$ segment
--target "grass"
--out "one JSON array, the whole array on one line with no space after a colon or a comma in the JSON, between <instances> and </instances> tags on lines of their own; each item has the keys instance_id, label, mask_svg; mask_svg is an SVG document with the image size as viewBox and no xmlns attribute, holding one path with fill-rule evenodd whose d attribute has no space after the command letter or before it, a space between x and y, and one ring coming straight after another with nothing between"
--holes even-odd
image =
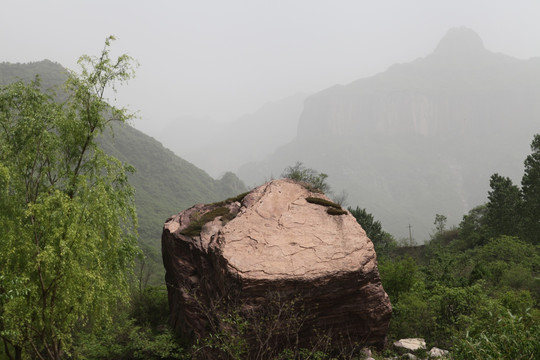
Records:
<instances>
[{"instance_id":1,"label":"grass","mask_svg":"<svg viewBox=\"0 0 540 360\"><path fill-rule=\"evenodd\" d=\"M249 192L245 192L233 197L229 198L228 199L213 203L210 205L220 206L224 206L231 203L238 202L236 201L241 202L244 198L244 197L248 195L251 192L247 191Z\"/></svg>"},{"instance_id":2,"label":"grass","mask_svg":"<svg viewBox=\"0 0 540 360\"><path fill-rule=\"evenodd\" d=\"M342 207L340 205L328 200L322 198L314 197L307 197L306 200L307 202L315 204L333 208L338 209L342 209Z\"/></svg>"},{"instance_id":3,"label":"grass","mask_svg":"<svg viewBox=\"0 0 540 360\"><path fill-rule=\"evenodd\" d=\"M328 200L322 198L314 197L307 197L306 200L307 202L327 207L327 213L334 216L337 215L343 215L348 213L346 210L342 209L342 207L338 204Z\"/></svg>"},{"instance_id":4,"label":"grass","mask_svg":"<svg viewBox=\"0 0 540 360\"><path fill-rule=\"evenodd\" d=\"M230 198L210 204L209 207L215 207L215 208L205 213L198 218L194 218L188 226L184 230L180 232L182 235L193 236L199 236L204 225L209 222L220 216L223 223L234 219L235 215L230 212L230 210L225 206L238 201L242 201L243 199L250 192L245 192Z\"/></svg>"},{"instance_id":5,"label":"grass","mask_svg":"<svg viewBox=\"0 0 540 360\"><path fill-rule=\"evenodd\" d=\"M204 225L209 222L220 216L230 220L231 215L229 209L223 206L222 207L218 207L208 212L203 214L200 218L193 220L184 230L180 232L182 235L193 236L199 236Z\"/></svg>"},{"instance_id":6,"label":"grass","mask_svg":"<svg viewBox=\"0 0 540 360\"><path fill-rule=\"evenodd\" d=\"M337 215L344 215L348 213L346 210L342 209L338 209L333 207L329 207L327 210L327 213L330 215L336 216Z\"/></svg>"}]
</instances>

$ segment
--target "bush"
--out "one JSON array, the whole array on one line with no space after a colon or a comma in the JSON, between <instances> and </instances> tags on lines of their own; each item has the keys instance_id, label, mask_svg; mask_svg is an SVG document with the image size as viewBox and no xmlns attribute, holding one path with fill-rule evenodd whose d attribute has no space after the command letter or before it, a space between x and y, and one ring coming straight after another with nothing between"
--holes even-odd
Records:
<instances>
[{"instance_id":1,"label":"bush","mask_svg":"<svg viewBox=\"0 0 540 360\"><path fill-rule=\"evenodd\" d=\"M160 326L167 324L169 315L168 296L166 287L164 286L151 286L146 288L141 292L132 295L132 305L131 316L137 325L142 326L149 326L153 329L156 329Z\"/></svg>"},{"instance_id":2,"label":"bush","mask_svg":"<svg viewBox=\"0 0 540 360\"><path fill-rule=\"evenodd\" d=\"M419 337L426 338L427 335L432 333L435 326L435 319L436 315L429 303L429 295L422 282L417 282L411 290L400 295L399 301L392 303L393 309L392 319L390 325L391 339L396 340L402 338Z\"/></svg>"},{"instance_id":3,"label":"bush","mask_svg":"<svg viewBox=\"0 0 540 360\"><path fill-rule=\"evenodd\" d=\"M410 256L406 256L392 261L382 261L379 265L379 269L383 286L390 298L391 302L398 302L401 294L410 291L413 285L419 277L418 267L415 261Z\"/></svg>"},{"instance_id":4,"label":"bush","mask_svg":"<svg viewBox=\"0 0 540 360\"><path fill-rule=\"evenodd\" d=\"M223 206L224 207L218 207L204 214L198 218L192 219L190 224L183 230L180 233L184 235L191 236L196 236L200 235L203 226L207 223L211 221L220 216L230 218L230 212L228 208Z\"/></svg>"},{"instance_id":5,"label":"bush","mask_svg":"<svg viewBox=\"0 0 540 360\"><path fill-rule=\"evenodd\" d=\"M77 344L72 357L77 359L108 360L139 359L187 359L183 350L180 346L172 331L165 327L155 331L148 325L139 327L133 319L128 319L125 314L116 318L111 326L100 330L96 329L90 333L82 331L78 333Z\"/></svg>"},{"instance_id":6,"label":"bush","mask_svg":"<svg viewBox=\"0 0 540 360\"><path fill-rule=\"evenodd\" d=\"M285 178L288 178L305 184L306 188L311 191L325 193L330 190L330 186L326 182L328 175L323 173L320 173L313 169L304 167L304 166L301 162L297 162L294 166L290 166L285 169L281 176Z\"/></svg>"},{"instance_id":7,"label":"bush","mask_svg":"<svg viewBox=\"0 0 540 360\"><path fill-rule=\"evenodd\" d=\"M463 339L457 339L452 350L453 358L457 360L492 359L537 359L540 355L540 326L539 319L534 317L531 312L527 312L524 316L516 316L509 311L501 314L491 326L482 326L479 332L473 333L468 331Z\"/></svg>"}]
</instances>

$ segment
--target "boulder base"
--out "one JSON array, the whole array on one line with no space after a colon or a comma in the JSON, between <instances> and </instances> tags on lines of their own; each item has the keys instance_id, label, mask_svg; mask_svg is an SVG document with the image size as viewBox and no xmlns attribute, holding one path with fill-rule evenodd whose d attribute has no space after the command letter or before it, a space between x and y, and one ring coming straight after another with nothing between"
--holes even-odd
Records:
<instances>
[{"instance_id":1,"label":"boulder base","mask_svg":"<svg viewBox=\"0 0 540 360\"><path fill-rule=\"evenodd\" d=\"M169 299L171 325L179 331L194 338L206 337L209 332L231 327L230 321L223 321L223 313L238 315L250 323L242 331L248 341L257 342L263 333L281 345L311 346L323 338L335 345L339 342L356 343L383 347L391 314L391 303L381 284L373 245L353 216L329 201L324 195L314 192L294 181L284 179L269 182L237 198L210 205L199 204L168 219L163 227L162 248Z\"/></svg>"}]
</instances>

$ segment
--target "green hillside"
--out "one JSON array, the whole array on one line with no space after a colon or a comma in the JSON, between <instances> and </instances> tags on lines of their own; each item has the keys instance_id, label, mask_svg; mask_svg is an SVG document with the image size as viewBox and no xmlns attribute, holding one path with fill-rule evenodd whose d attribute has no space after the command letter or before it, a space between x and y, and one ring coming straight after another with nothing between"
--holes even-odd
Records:
<instances>
[{"instance_id":1,"label":"green hillside","mask_svg":"<svg viewBox=\"0 0 540 360\"><path fill-rule=\"evenodd\" d=\"M139 237L142 248L149 257L152 271L157 273L153 278L156 282L162 272L160 249L161 232L164 221L170 216L197 203L205 203L217 201L244 192L246 189L243 183L232 173L227 173L220 180L215 180L202 170L177 156L156 140L128 125L114 125L112 134L109 130L101 140L102 148L109 154L134 167L136 171L130 178L130 182L136 188L135 200L139 224ZM20 80L27 82L34 80L38 74L43 89L59 90L67 78L65 69L61 65L47 60L25 64L0 63L0 84L6 84Z\"/></svg>"},{"instance_id":2,"label":"green hillside","mask_svg":"<svg viewBox=\"0 0 540 360\"><path fill-rule=\"evenodd\" d=\"M107 134L103 140L102 146L107 153L135 167L136 171L131 178L131 182L137 191L135 197L139 220L139 233L142 241L154 247L160 246L161 229L165 220L170 216L197 203L203 203L214 202L232 196L245 191L245 186L234 174L228 173L219 180L215 180L202 170L176 155L171 151L164 147L156 140L128 125L116 125L114 129L114 136Z\"/></svg>"}]
</instances>

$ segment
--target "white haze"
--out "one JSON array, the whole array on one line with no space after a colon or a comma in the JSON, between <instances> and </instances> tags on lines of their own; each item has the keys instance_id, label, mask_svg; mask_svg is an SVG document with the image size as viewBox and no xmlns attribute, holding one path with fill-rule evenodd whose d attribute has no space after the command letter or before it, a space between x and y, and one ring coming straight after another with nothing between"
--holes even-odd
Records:
<instances>
[{"instance_id":1,"label":"white haze","mask_svg":"<svg viewBox=\"0 0 540 360\"><path fill-rule=\"evenodd\" d=\"M392 64L406 62L429 54L449 28L459 26L472 27L482 38L487 49L521 58L527 58L540 55L540 2L536 0L518 1L487 0L331 1L318 0L284 1L228 1L50 0L3 0L0 12L0 62L27 62L50 59L72 69L77 69L76 60L81 54L98 54L106 37L111 34L119 39L113 46L114 54L127 53L137 59L140 64L136 79L119 91L118 102L140 112L134 126L158 138L164 126L172 120L182 118L204 118L220 121L232 120L255 111L265 103L301 92L311 93L339 83L343 84L383 71ZM177 136L189 136L189 127Z\"/></svg>"}]
</instances>

